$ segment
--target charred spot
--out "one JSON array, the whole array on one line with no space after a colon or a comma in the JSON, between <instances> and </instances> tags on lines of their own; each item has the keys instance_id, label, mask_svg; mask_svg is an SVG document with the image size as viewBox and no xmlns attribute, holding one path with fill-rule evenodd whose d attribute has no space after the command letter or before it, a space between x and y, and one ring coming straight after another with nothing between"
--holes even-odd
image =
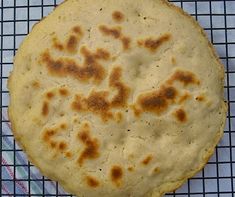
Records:
<instances>
[{"instance_id":1,"label":"charred spot","mask_svg":"<svg viewBox=\"0 0 235 197\"><path fill-rule=\"evenodd\" d=\"M112 98L111 105L114 107L125 107L127 104L127 102L130 90L125 84L121 82L121 79L122 71L120 67L115 67L112 71L110 75L109 81L109 85L112 87L117 89L118 91L117 95L116 95Z\"/></svg>"},{"instance_id":2,"label":"charred spot","mask_svg":"<svg viewBox=\"0 0 235 197\"><path fill-rule=\"evenodd\" d=\"M63 96L68 96L69 93L67 89L65 88L60 88L59 91L60 95Z\"/></svg>"},{"instance_id":3,"label":"charred spot","mask_svg":"<svg viewBox=\"0 0 235 197\"><path fill-rule=\"evenodd\" d=\"M189 71L187 71L177 70L172 76L169 81L171 83L175 81L179 81L179 82L183 83L184 86L186 86L190 84L194 84L199 85L200 83L198 79L196 78L195 74Z\"/></svg>"},{"instance_id":4,"label":"charred spot","mask_svg":"<svg viewBox=\"0 0 235 197\"><path fill-rule=\"evenodd\" d=\"M118 186L120 186L120 182L123 176L123 171L121 167L117 166L113 166L111 170L111 178L112 182Z\"/></svg>"},{"instance_id":5,"label":"charred spot","mask_svg":"<svg viewBox=\"0 0 235 197\"><path fill-rule=\"evenodd\" d=\"M98 151L99 147L98 140L96 138L92 139L91 137L88 129L85 129L79 133L78 136L79 140L85 145L85 149L82 152L79 158L78 159L78 163L82 166L84 162L84 160L91 159L89 160L93 160L99 157L99 153Z\"/></svg>"},{"instance_id":6,"label":"charred spot","mask_svg":"<svg viewBox=\"0 0 235 197\"><path fill-rule=\"evenodd\" d=\"M146 157L141 163L144 165L148 165L151 161L153 159L152 155L150 155Z\"/></svg>"},{"instance_id":7,"label":"charred spot","mask_svg":"<svg viewBox=\"0 0 235 197\"><path fill-rule=\"evenodd\" d=\"M176 117L178 121L183 122L185 122L187 119L186 113L183 109L179 109L175 111L175 117Z\"/></svg>"},{"instance_id":8,"label":"charred spot","mask_svg":"<svg viewBox=\"0 0 235 197\"><path fill-rule=\"evenodd\" d=\"M122 22L124 19L124 14L119 11L115 11L112 13L112 17L115 22Z\"/></svg>"},{"instance_id":9,"label":"charred spot","mask_svg":"<svg viewBox=\"0 0 235 197\"><path fill-rule=\"evenodd\" d=\"M43 116L47 116L49 113L49 105L47 101L44 101L43 103L42 110L42 114Z\"/></svg>"},{"instance_id":10,"label":"charred spot","mask_svg":"<svg viewBox=\"0 0 235 197\"><path fill-rule=\"evenodd\" d=\"M55 96L53 92L48 92L46 95L47 98L50 99L54 97Z\"/></svg>"},{"instance_id":11,"label":"charred spot","mask_svg":"<svg viewBox=\"0 0 235 197\"><path fill-rule=\"evenodd\" d=\"M94 188L98 187L100 184L98 180L93 177L89 176L87 176L86 179L87 185Z\"/></svg>"},{"instance_id":12,"label":"charred spot","mask_svg":"<svg viewBox=\"0 0 235 197\"><path fill-rule=\"evenodd\" d=\"M170 34L167 34L163 35L160 37L156 39L150 38L148 38L144 40L139 40L138 42L139 46L142 46L146 48L152 52L154 52L164 43L170 40L171 36Z\"/></svg>"},{"instance_id":13,"label":"charred spot","mask_svg":"<svg viewBox=\"0 0 235 197\"><path fill-rule=\"evenodd\" d=\"M121 29L120 27L116 27L110 28L104 25L100 25L102 26L99 26L99 30L105 35L115 37L113 38L117 39L121 37Z\"/></svg>"},{"instance_id":14,"label":"charred spot","mask_svg":"<svg viewBox=\"0 0 235 197\"><path fill-rule=\"evenodd\" d=\"M66 45L67 49L70 53L75 53L76 51L79 40L78 39L75 35L70 35L70 37L69 37Z\"/></svg>"}]
</instances>

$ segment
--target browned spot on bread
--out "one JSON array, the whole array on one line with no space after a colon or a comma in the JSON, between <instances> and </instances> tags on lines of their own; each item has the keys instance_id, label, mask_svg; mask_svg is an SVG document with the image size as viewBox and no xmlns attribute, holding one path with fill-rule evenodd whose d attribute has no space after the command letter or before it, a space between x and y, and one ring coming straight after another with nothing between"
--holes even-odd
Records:
<instances>
[{"instance_id":1,"label":"browned spot on bread","mask_svg":"<svg viewBox=\"0 0 235 197\"><path fill-rule=\"evenodd\" d=\"M56 49L60 51L63 51L64 49L64 48L63 44L59 41L57 37L54 37L52 40L52 46Z\"/></svg>"},{"instance_id":2,"label":"browned spot on bread","mask_svg":"<svg viewBox=\"0 0 235 197\"><path fill-rule=\"evenodd\" d=\"M153 94L148 94L148 95L140 97L139 98L139 103L142 109L143 109L147 111L152 111L157 113L158 114L162 113L166 109L168 105L167 102L165 98L159 95Z\"/></svg>"},{"instance_id":3,"label":"browned spot on bread","mask_svg":"<svg viewBox=\"0 0 235 197\"><path fill-rule=\"evenodd\" d=\"M167 87L162 86L162 91L161 89L160 94L162 94L166 99L171 100L175 99L175 98L177 94L177 92L175 88L171 86Z\"/></svg>"},{"instance_id":4,"label":"browned spot on bread","mask_svg":"<svg viewBox=\"0 0 235 197\"><path fill-rule=\"evenodd\" d=\"M137 106L133 104L134 105L130 105L130 106L133 111L135 116L138 117L139 117L142 111L141 109L137 108Z\"/></svg>"},{"instance_id":5,"label":"browned spot on bread","mask_svg":"<svg viewBox=\"0 0 235 197\"><path fill-rule=\"evenodd\" d=\"M78 111L79 112L83 110L83 112L85 107L82 105L85 105L81 102L83 101L82 96L78 95L76 95L75 98L75 100L73 101L71 106L73 110Z\"/></svg>"},{"instance_id":6,"label":"browned spot on bread","mask_svg":"<svg viewBox=\"0 0 235 197\"><path fill-rule=\"evenodd\" d=\"M159 173L160 172L160 168L159 167L155 167L153 171L155 173Z\"/></svg>"},{"instance_id":7,"label":"browned spot on bread","mask_svg":"<svg viewBox=\"0 0 235 197\"><path fill-rule=\"evenodd\" d=\"M153 158L152 155L148 155L141 163L144 165L148 165Z\"/></svg>"},{"instance_id":8,"label":"browned spot on bread","mask_svg":"<svg viewBox=\"0 0 235 197\"><path fill-rule=\"evenodd\" d=\"M83 35L83 33L80 26L76 26L72 28L72 31L77 34L79 35Z\"/></svg>"},{"instance_id":9,"label":"browned spot on bread","mask_svg":"<svg viewBox=\"0 0 235 197\"><path fill-rule=\"evenodd\" d=\"M112 17L115 22L122 22L124 19L124 14L119 11L115 11L112 13Z\"/></svg>"},{"instance_id":10,"label":"browned spot on bread","mask_svg":"<svg viewBox=\"0 0 235 197\"><path fill-rule=\"evenodd\" d=\"M86 111L87 111L100 115L103 121L107 121L109 119L113 118L113 114L110 111L111 107L110 103L107 99L108 95L108 92L104 91L100 91L98 92L92 91L88 97L86 98L80 95L76 95L75 101L73 101L72 105L72 109L79 112Z\"/></svg>"},{"instance_id":11,"label":"browned spot on bread","mask_svg":"<svg viewBox=\"0 0 235 197\"><path fill-rule=\"evenodd\" d=\"M43 103L42 110L42 114L43 116L47 116L49 112L49 105L47 101L44 101Z\"/></svg>"},{"instance_id":12,"label":"browned spot on bread","mask_svg":"<svg viewBox=\"0 0 235 197\"><path fill-rule=\"evenodd\" d=\"M68 146L67 143L63 142L60 142L58 147L60 151L65 151L63 150L67 149Z\"/></svg>"},{"instance_id":13,"label":"browned spot on bread","mask_svg":"<svg viewBox=\"0 0 235 197\"><path fill-rule=\"evenodd\" d=\"M162 86L159 90L143 94L138 97L137 103L141 108L142 110L140 111L146 111L153 112L159 115L165 111L166 111L170 103L174 102L177 92L175 88L170 86L168 87ZM137 110L140 110L138 107Z\"/></svg>"},{"instance_id":14,"label":"browned spot on bread","mask_svg":"<svg viewBox=\"0 0 235 197\"><path fill-rule=\"evenodd\" d=\"M50 129L46 130L43 134L43 140L46 142L48 142L52 136L54 136L56 133L56 131L52 129Z\"/></svg>"},{"instance_id":15,"label":"browned spot on bread","mask_svg":"<svg viewBox=\"0 0 235 197\"><path fill-rule=\"evenodd\" d=\"M118 123L122 121L123 117L122 113L121 112L117 112L115 115L117 116L115 116L116 120Z\"/></svg>"},{"instance_id":16,"label":"browned spot on bread","mask_svg":"<svg viewBox=\"0 0 235 197\"><path fill-rule=\"evenodd\" d=\"M112 116L110 112L109 111L110 108L109 101L106 99L108 94L107 92L92 92L89 96L86 101L87 102L87 106L88 110L92 111L93 112L101 115L104 120L108 119L111 115Z\"/></svg>"},{"instance_id":17,"label":"browned spot on bread","mask_svg":"<svg viewBox=\"0 0 235 197\"><path fill-rule=\"evenodd\" d=\"M54 97L54 93L52 92L48 92L46 95L47 98L50 99Z\"/></svg>"},{"instance_id":18,"label":"browned spot on bread","mask_svg":"<svg viewBox=\"0 0 235 197\"><path fill-rule=\"evenodd\" d=\"M107 50L100 48L99 47L96 51L96 53L94 53L94 57L95 59L108 60L110 59L110 54ZM89 55L87 52L88 56L89 56Z\"/></svg>"},{"instance_id":19,"label":"browned spot on bread","mask_svg":"<svg viewBox=\"0 0 235 197\"><path fill-rule=\"evenodd\" d=\"M99 181L95 178L91 176L87 176L86 179L87 185L94 188L98 187L100 185Z\"/></svg>"},{"instance_id":20,"label":"browned spot on bread","mask_svg":"<svg viewBox=\"0 0 235 197\"><path fill-rule=\"evenodd\" d=\"M115 38L116 39L120 38L121 36L121 28L119 27L108 28L108 27L104 25L100 25L102 26L99 26L99 30L105 35L111 36Z\"/></svg>"},{"instance_id":21,"label":"browned spot on bread","mask_svg":"<svg viewBox=\"0 0 235 197\"><path fill-rule=\"evenodd\" d=\"M173 56L171 59L172 64L175 65L176 64L176 60Z\"/></svg>"},{"instance_id":22,"label":"browned spot on bread","mask_svg":"<svg viewBox=\"0 0 235 197\"><path fill-rule=\"evenodd\" d=\"M75 100L73 101L71 106L73 110L80 112L91 112L99 115L102 119L104 122L115 117L111 111L112 108L118 108L125 107L127 106L127 102L129 95L130 90L121 80L122 71L120 67L115 67L112 71L109 78L109 86L114 88L117 89L117 94L113 96L110 101L108 98L109 94L109 92L105 91L93 91L89 94L87 98L86 98L82 95L76 95ZM116 117L118 121L122 118L120 114Z\"/></svg>"},{"instance_id":23,"label":"browned spot on bread","mask_svg":"<svg viewBox=\"0 0 235 197\"><path fill-rule=\"evenodd\" d=\"M84 76L84 77L89 78L94 77L94 80L99 81L100 81L104 78L105 74L105 71L103 67L99 64L97 60L108 60L110 56L109 52L104 49L97 49L95 53L91 53L86 47L82 47L81 49L81 53L83 54L85 59L84 66L82 72Z\"/></svg>"},{"instance_id":24,"label":"browned spot on bread","mask_svg":"<svg viewBox=\"0 0 235 197\"><path fill-rule=\"evenodd\" d=\"M122 82L121 81L122 69L119 67L114 67L110 75L109 82L110 87L116 88L118 91L118 93L112 98L111 105L114 107L125 107L127 105L127 101L129 96L130 89Z\"/></svg>"},{"instance_id":25,"label":"browned spot on bread","mask_svg":"<svg viewBox=\"0 0 235 197\"><path fill-rule=\"evenodd\" d=\"M171 36L171 35L167 33L163 35L156 39L150 38L148 38L144 40L139 40L137 41L138 45L146 48L152 52L154 52L164 43L170 40Z\"/></svg>"},{"instance_id":26,"label":"browned spot on bread","mask_svg":"<svg viewBox=\"0 0 235 197\"><path fill-rule=\"evenodd\" d=\"M66 123L62 123L60 126L61 129L66 129L67 127Z\"/></svg>"},{"instance_id":27,"label":"browned spot on bread","mask_svg":"<svg viewBox=\"0 0 235 197\"><path fill-rule=\"evenodd\" d=\"M32 83L32 87L35 88L39 88L40 87L40 83L37 81L33 81Z\"/></svg>"},{"instance_id":28,"label":"browned spot on bread","mask_svg":"<svg viewBox=\"0 0 235 197\"><path fill-rule=\"evenodd\" d=\"M60 95L63 96L68 96L69 92L66 88L60 88L59 91Z\"/></svg>"},{"instance_id":29,"label":"browned spot on bread","mask_svg":"<svg viewBox=\"0 0 235 197\"><path fill-rule=\"evenodd\" d=\"M187 118L186 112L182 109L177 109L179 110L176 110L174 114L177 120L181 122L186 122Z\"/></svg>"},{"instance_id":30,"label":"browned spot on bread","mask_svg":"<svg viewBox=\"0 0 235 197\"><path fill-rule=\"evenodd\" d=\"M199 85L200 83L198 79L197 80L196 75L189 71L176 70L171 76L170 76L168 80L167 79L165 84L164 84L157 90L145 93L139 95L137 99L137 103L132 105L131 106L136 116L138 116L143 112L152 112L158 114L156 115L160 115L168 109L169 105L176 102L176 97L179 95L176 89L172 84L176 81L183 83L185 87L186 86L190 84L194 84ZM191 96L187 93L182 96L181 96L177 102L180 104L186 100Z\"/></svg>"},{"instance_id":31,"label":"browned spot on bread","mask_svg":"<svg viewBox=\"0 0 235 197\"><path fill-rule=\"evenodd\" d=\"M77 50L78 45L80 40L83 35L81 28L78 26L74 26L76 27L73 27L69 34L69 35L65 44L63 44L55 35L52 39L52 46L56 49L60 51L64 51L68 52L72 54L76 52Z\"/></svg>"},{"instance_id":32,"label":"browned spot on bread","mask_svg":"<svg viewBox=\"0 0 235 197\"><path fill-rule=\"evenodd\" d=\"M43 132L42 136L42 140L48 145L48 147L52 148L55 152L54 151L55 156L59 154L57 153L63 154L65 157L70 158L72 157L72 153L67 149L69 149L69 145L66 141L62 141L57 138L58 137L57 132L60 132L59 127L57 128L51 129L47 129ZM62 123L60 126L61 129L61 125L63 125Z\"/></svg>"},{"instance_id":33,"label":"browned spot on bread","mask_svg":"<svg viewBox=\"0 0 235 197\"><path fill-rule=\"evenodd\" d=\"M192 96L187 92L183 94L179 99L178 103L181 104L190 98Z\"/></svg>"},{"instance_id":34,"label":"browned spot on bread","mask_svg":"<svg viewBox=\"0 0 235 197\"><path fill-rule=\"evenodd\" d=\"M90 133L88 128L83 128L83 130L79 132L78 137L81 142L85 145L85 149L82 152L78 159L78 162L80 166L82 166L84 162L84 160L91 159L89 160L93 160L99 157L99 150L98 152L99 147L98 140L95 138L91 138Z\"/></svg>"},{"instance_id":35,"label":"browned spot on bread","mask_svg":"<svg viewBox=\"0 0 235 197\"><path fill-rule=\"evenodd\" d=\"M79 122L78 121L78 119L76 118L72 121L75 123Z\"/></svg>"},{"instance_id":36,"label":"browned spot on bread","mask_svg":"<svg viewBox=\"0 0 235 197\"><path fill-rule=\"evenodd\" d=\"M122 37L121 39L124 51L125 50L126 50L130 48L131 39L128 37Z\"/></svg>"},{"instance_id":37,"label":"browned spot on bread","mask_svg":"<svg viewBox=\"0 0 235 197\"><path fill-rule=\"evenodd\" d=\"M68 58L60 58L56 60L50 55L49 51L44 52L41 57L41 62L46 65L49 72L54 75L62 77L70 76L77 79L81 81L87 81L91 79L97 83L101 81L105 76L105 71L102 65L100 64L99 64L98 60L108 60L109 58L109 54L106 50L102 49L97 49L95 53L93 53L86 48L87 47L82 47L81 51L82 55L84 55L85 60L82 66L80 65L72 59Z\"/></svg>"},{"instance_id":38,"label":"browned spot on bread","mask_svg":"<svg viewBox=\"0 0 235 197\"><path fill-rule=\"evenodd\" d=\"M83 64L88 67L86 71L86 72L90 73L88 72L95 72L93 71L97 68L94 67L98 67L97 62L97 60L107 60L105 61L109 60L110 56L110 54L107 50L100 48L97 49L95 53L93 53L84 46L81 49L81 53L84 57L85 59L85 63Z\"/></svg>"},{"instance_id":39,"label":"browned spot on bread","mask_svg":"<svg viewBox=\"0 0 235 197\"><path fill-rule=\"evenodd\" d=\"M200 95L195 98L195 99L200 102L201 102L205 101L205 97L202 95Z\"/></svg>"},{"instance_id":40,"label":"browned spot on bread","mask_svg":"<svg viewBox=\"0 0 235 197\"><path fill-rule=\"evenodd\" d=\"M183 83L184 86L186 86L190 84L194 84L199 85L200 83L198 79L196 78L195 74L189 71L177 70L168 81L169 84L170 82L170 84L174 82L174 81L178 81L182 83Z\"/></svg>"},{"instance_id":41,"label":"browned spot on bread","mask_svg":"<svg viewBox=\"0 0 235 197\"><path fill-rule=\"evenodd\" d=\"M54 141L50 141L49 143L51 147L52 148L56 148L57 144L58 143Z\"/></svg>"},{"instance_id":42,"label":"browned spot on bread","mask_svg":"<svg viewBox=\"0 0 235 197\"><path fill-rule=\"evenodd\" d=\"M130 172L133 172L134 170L134 168L132 167L128 167L128 169L126 169Z\"/></svg>"},{"instance_id":43,"label":"browned spot on bread","mask_svg":"<svg viewBox=\"0 0 235 197\"><path fill-rule=\"evenodd\" d=\"M124 51L125 50L130 48L131 39L128 37L123 35L121 31L121 27L117 26L116 27L112 27L110 28L104 25L100 25L99 28L99 29L103 34L104 35L111 36L115 39L119 39L122 43Z\"/></svg>"},{"instance_id":44,"label":"browned spot on bread","mask_svg":"<svg viewBox=\"0 0 235 197\"><path fill-rule=\"evenodd\" d=\"M67 158L71 158L72 157L72 153L68 151L68 152L65 153L65 155Z\"/></svg>"},{"instance_id":45,"label":"browned spot on bread","mask_svg":"<svg viewBox=\"0 0 235 197\"><path fill-rule=\"evenodd\" d=\"M78 42L79 42L78 38L74 35L70 35L70 37L69 37L67 42L66 45L67 50L71 53L75 53L77 49Z\"/></svg>"},{"instance_id":46,"label":"browned spot on bread","mask_svg":"<svg viewBox=\"0 0 235 197\"><path fill-rule=\"evenodd\" d=\"M79 95L76 95L75 101L72 104L72 109L73 109L79 112L84 111L88 111L92 112L101 116L103 120L106 120L112 117L112 113L110 111L109 113L110 107L109 102L106 98L108 94L107 92L103 91L97 92L93 91L88 97L89 98L83 98Z\"/></svg>"},{"instance_id":47,"label":"browned spot on bread","mask_svg":"<svg viewBox=\"0 0 235 197\"><path fill-rule=\"evenodd\" d=\"M119 166L113 166L111 169L111 179L114 184L119 187L121 184L121 180L123 176L123 171L121 167Z\"/></svg>"}]
</instances>

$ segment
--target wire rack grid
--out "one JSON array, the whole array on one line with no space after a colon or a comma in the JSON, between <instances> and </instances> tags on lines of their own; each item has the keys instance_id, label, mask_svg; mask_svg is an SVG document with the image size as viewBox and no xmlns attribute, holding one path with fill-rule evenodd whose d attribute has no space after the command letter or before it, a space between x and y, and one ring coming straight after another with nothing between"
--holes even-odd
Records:
<instances>
[{"instance_id":1,"label":"wire rack grid","mask_svg":"<svg viewBox=\"0 0 235 197\"><path fill-rule=\"evenodd\" d=\"M225 131L223 138L217 147L215 153L203 170L194 177L187 181L185 185L173 193L166 194L166 196L191 197L235 197L235 0L172 0L173 3L182 8L193 16L202 26L216 48L224 65L226 73L225 86L225 97L228 101L229 106ZM50 180L42 176L38 170L33 165L29 163L25 155L15 142L11 130L11 126L7 114L9 94L6 86L8 77L13 65L13 58L19 45L23 39L29 32L34 24L53 10L55 6L62 2L62 0L0 0L1 13L0 16L1 20L0 31L1 35L0 40L1 80L1 137L0 141L1 153L1 183L0 196L61 196L71 196L62 190L57 183Z\"/></svg>"}]
</instances>

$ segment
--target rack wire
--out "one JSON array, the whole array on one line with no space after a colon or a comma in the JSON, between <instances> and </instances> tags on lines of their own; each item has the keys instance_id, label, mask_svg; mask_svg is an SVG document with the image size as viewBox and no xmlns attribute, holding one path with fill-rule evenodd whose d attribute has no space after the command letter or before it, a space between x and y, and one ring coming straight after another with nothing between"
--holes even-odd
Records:
<instances>
[{"instance_id":1,"label":"rack wire","mask_svg":"<svg viewBox=\"0 0 235 197\"><path fill-rule=\"evenodd\" d=\"M182 8L193 16L202 26L216 48L225 67L226 74L225 87L225 96L229 105L227 117L227 122L223 139L216 148L215 153L203 170L194 177L189 180L183 187L172 193L166 194L166 196L191 197L235 197L235 0L170 0L175 4ZM63 0L0 0L1 13L0 16L1 20L0 31L1 35L0 40L1 82L1 138L0 142L1 154L1 185L0 196L64 196L72 196L63 191L56 182L52 181L41 175L37 169L28 161L25 155L15 142L11 130L11 126L7 116L8 101L9 95L6 85L8 77L13 65L13 58L21 41L30 31L34 23L38 22L43 17L47 15L57 5Z\"/></svg>"}]
</instances>

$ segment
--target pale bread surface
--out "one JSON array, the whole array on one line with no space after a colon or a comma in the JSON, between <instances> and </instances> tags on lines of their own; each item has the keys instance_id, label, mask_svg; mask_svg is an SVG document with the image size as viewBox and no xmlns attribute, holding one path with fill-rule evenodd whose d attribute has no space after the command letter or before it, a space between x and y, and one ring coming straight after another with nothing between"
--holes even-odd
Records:
<instances>
[{"instance_id":1,"label":"pale bread surface","mask_svg":"<svg viewBox=\"0 0 235 197\"><path fill-rule=\"evenodd\" d=\"M81 197L150 196L158 197L165 193L176 189L203 167L213 152L215 147L222 135L227 111L223 96L224 71L211 45L197 23L180 9L160 0L68 0L58 7L47 17L35 26L20 47L15 58L13 71L9 81L10 99L9 114L15 137L27 154L31 162L37 166L43 174L58 182L69 192Z\"/></svg>"}]
</instances>

